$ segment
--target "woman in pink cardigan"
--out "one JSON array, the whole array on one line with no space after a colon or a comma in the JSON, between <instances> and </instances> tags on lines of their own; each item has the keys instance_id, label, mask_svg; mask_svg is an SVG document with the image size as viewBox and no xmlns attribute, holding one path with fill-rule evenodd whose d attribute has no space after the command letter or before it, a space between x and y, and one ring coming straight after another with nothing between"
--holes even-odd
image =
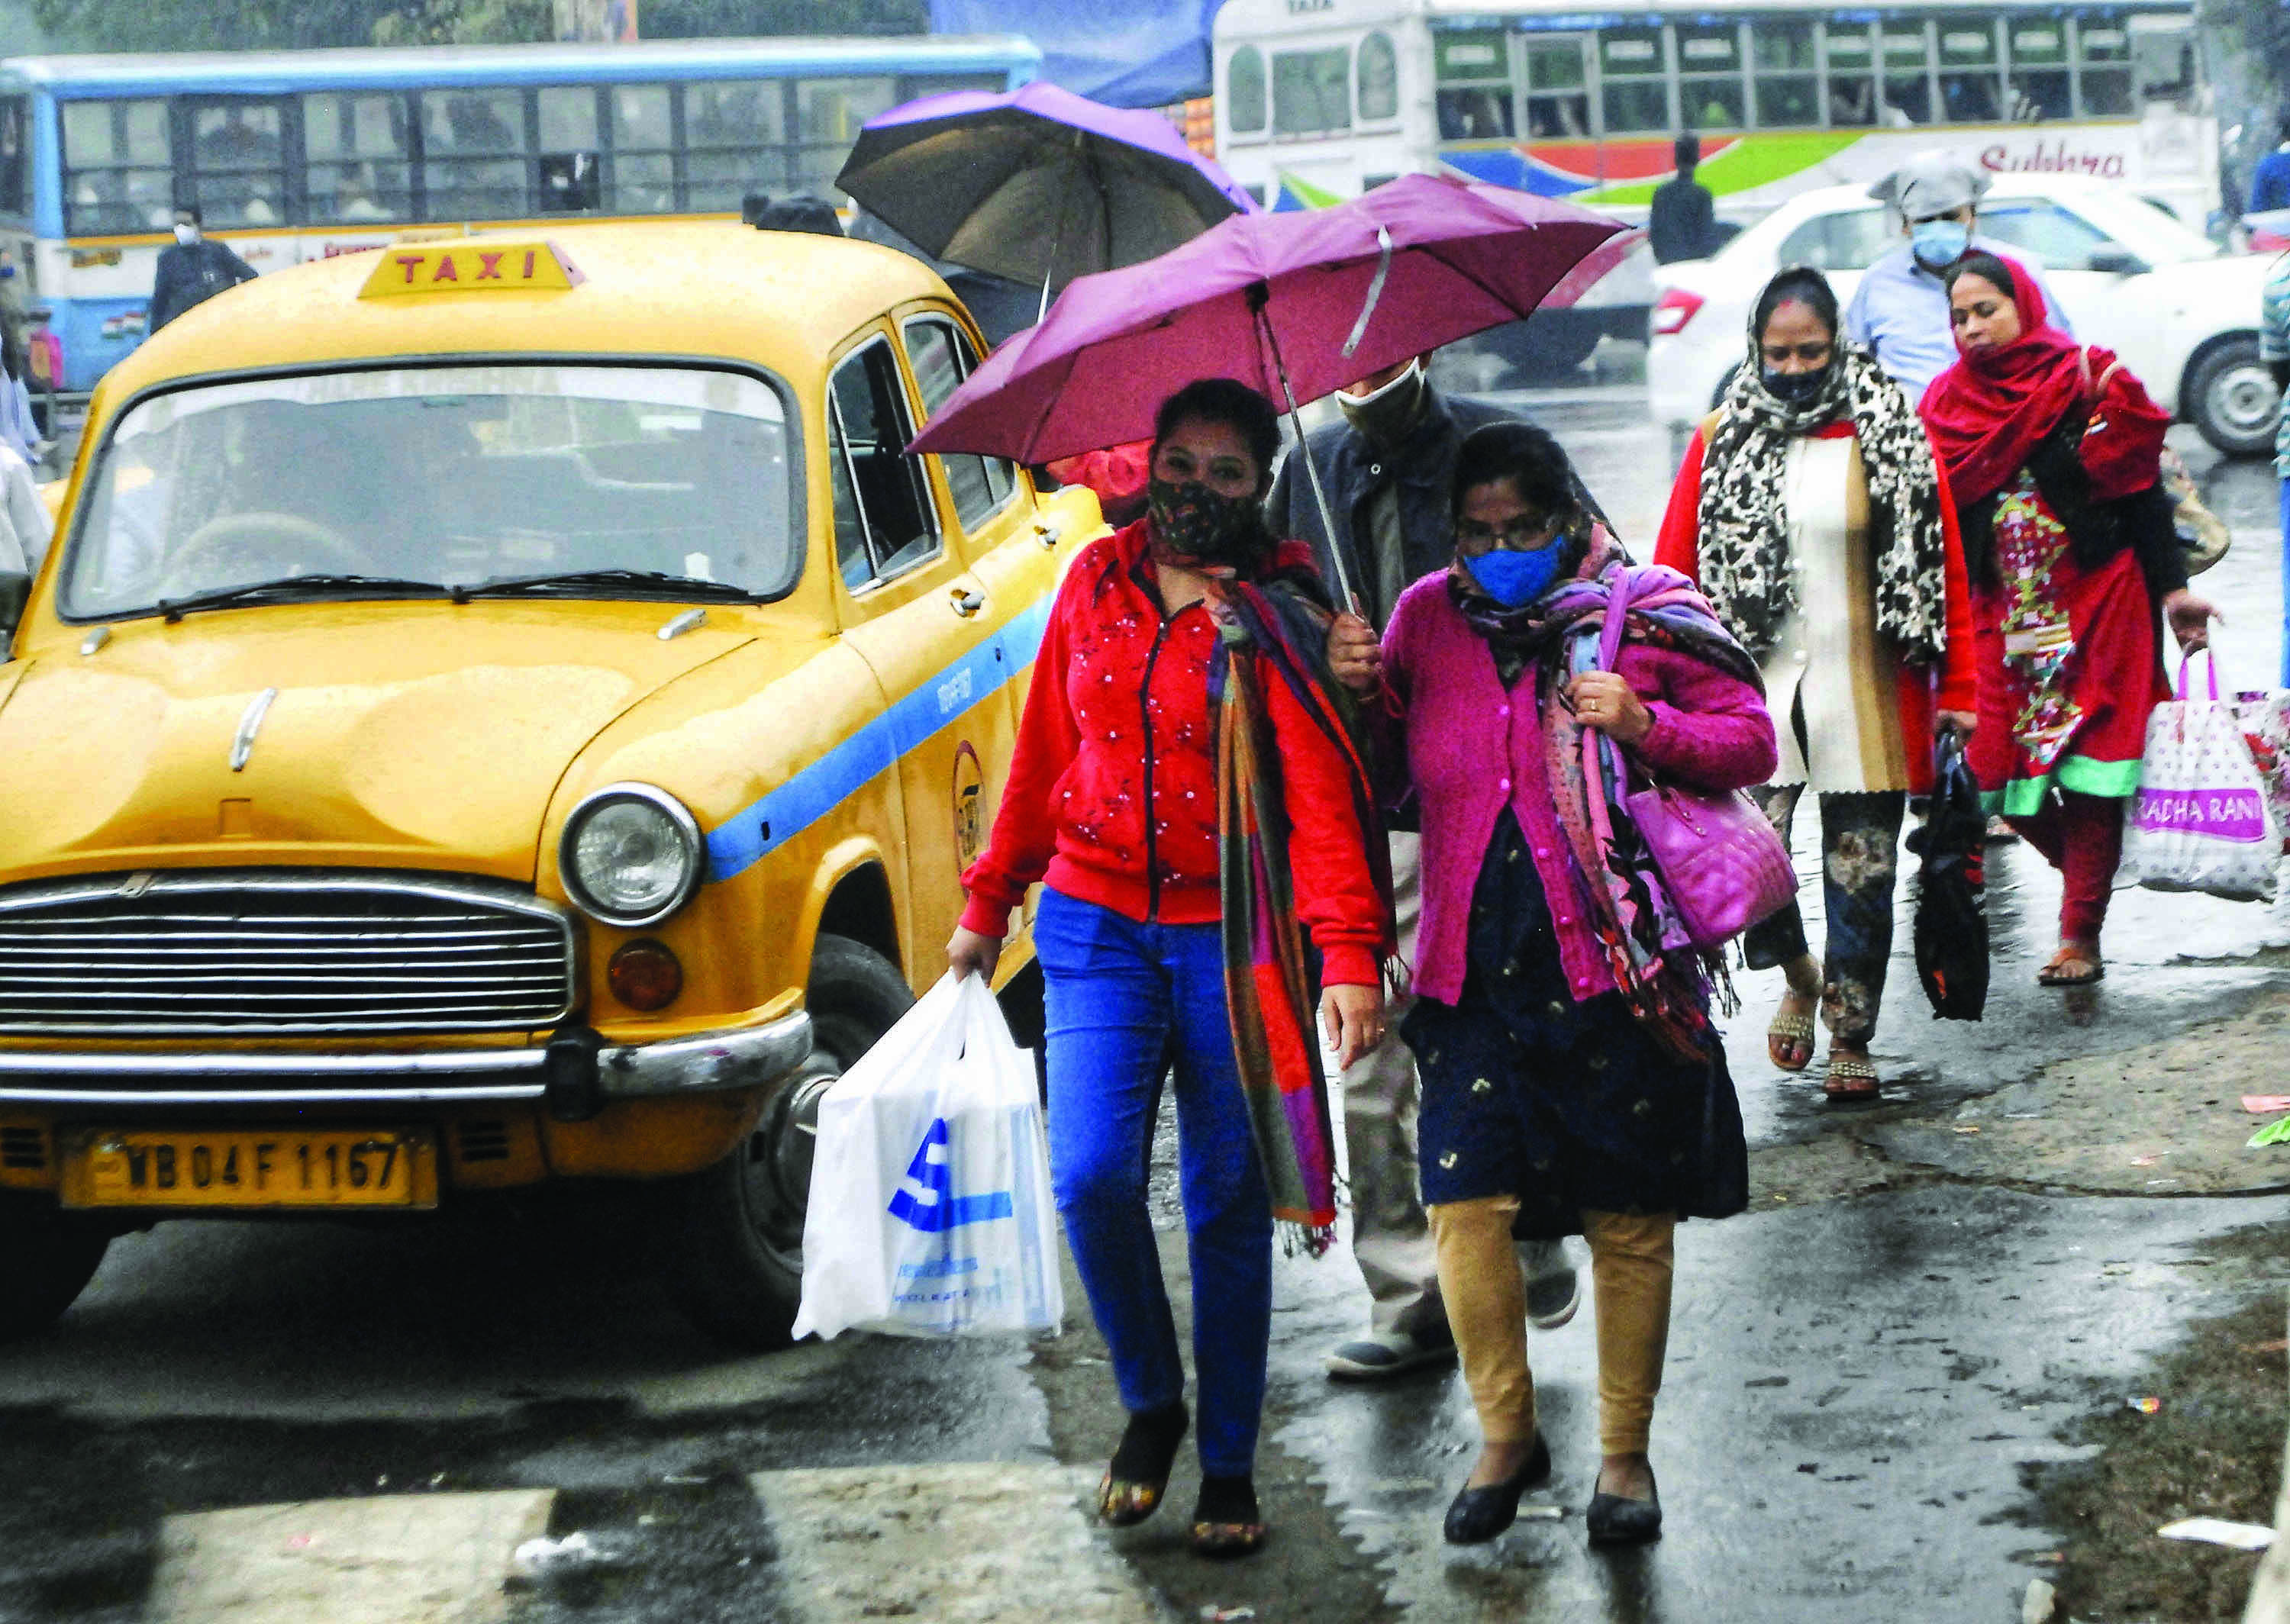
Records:
<instances>
[{"instance_id":1,"label":"woman in pink cardigan","mask_svg":"<svg viewBox=\"0 0 2290 1624\"><path fill-rule=\"evenodd\" d=\"M1329 644L1335 675L1360 693L1381 693L1382 760L1397 793L1420 803L1423 906L1412 1012L1403 1029L1421 1068L1420 1170L1448 1315L1483 1430L1483 1452L1445 1520L1450 1542L1486 1541L1512 1524L1521 1494L1551 1475L1525 1356L1524 1285L1513 1239L1584 1235L1591 1251L1597 1331L1603 1461L1586 1523L1593 1544L1637 1543L1659 1534L1661 1508L1646 1448L1666 1345L1676 1220L1730 1216L1746 1205L1746 1153L1737 1102L1707 1007L1716 960L1661 948L1668 905L1620 798L1636 775L1723 791L1766 781L1777 748L1754 663L1675 571L1635 565L1578 505L1567 458L1546 432L1517 422L1479 428L1461 446L1453 482L1457 556L1448 572L1417 581L1400 599L1379 648L1363 622L1340 620ZM1616 671L1597 669L1598 631L1618 585L1628 618Z\"/></svg>"}]
</instances>

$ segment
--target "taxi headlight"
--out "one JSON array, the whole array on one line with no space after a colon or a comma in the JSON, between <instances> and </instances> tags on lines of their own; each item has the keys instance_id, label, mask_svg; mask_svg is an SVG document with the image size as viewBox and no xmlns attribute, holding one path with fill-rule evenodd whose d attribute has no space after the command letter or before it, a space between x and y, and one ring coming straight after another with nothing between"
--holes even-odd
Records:
<instances>
[{"instance_id":1,"label":"taxi headlight","mask_svg":"<svg viewBox=\"0 0 2290 1624\"><path fill-rule=\"evenodd\" d=\"M690 900L701 878L705 850L695 820L680 803L662 790L640 783L620 783L604 787L582 801L566 820L559 846L560 876L570 896L583 910L609 924L627 927L646 926L669 917Z\"/></svg>"}]
</instances>

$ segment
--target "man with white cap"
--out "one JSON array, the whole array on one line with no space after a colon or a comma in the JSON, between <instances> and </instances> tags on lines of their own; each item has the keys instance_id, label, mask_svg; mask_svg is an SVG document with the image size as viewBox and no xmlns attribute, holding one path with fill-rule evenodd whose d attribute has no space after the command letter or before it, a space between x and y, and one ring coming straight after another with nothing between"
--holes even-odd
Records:
<instances>
[{"instance_id":1,"label":"man with white cap","mask_svg":"<svg viewBox=\"0 0 2290 1624\"><path fill-rule=\"evenodd\" d=\"M2054 325L2072 334L2062 307L2042 280L2038 262L2026 251L2010 244L1974 236L1978 202L1991 184L1986 172L1946 152L1920 154L1870 188L1870 196L1890 204L1900 219L1908 242L1868 268L1844 316L1846 337L1873 350L1881 368L1917 401L1932 380L1957 361L1947 292L1941 272L1972 248L2007 256L2036 273Z\"/></svg>"}]
</instances>

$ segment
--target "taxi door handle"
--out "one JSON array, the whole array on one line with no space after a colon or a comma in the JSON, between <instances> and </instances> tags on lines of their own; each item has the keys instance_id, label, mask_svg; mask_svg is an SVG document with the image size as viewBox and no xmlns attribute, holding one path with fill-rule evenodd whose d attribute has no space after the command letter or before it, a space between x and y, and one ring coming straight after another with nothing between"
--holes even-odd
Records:
<instances>
[{"instance_id":1,"label":"taxi door handle","mask_svg":"<svg viewBox=\"0 0 2290 1624\"><path fill-rule=\"evenodd\" d=\"M957 586L949 593L949 605L957 615L966 618L975 615L984 607L985 596L980 591Z\"/></svg>"}]
</instances>

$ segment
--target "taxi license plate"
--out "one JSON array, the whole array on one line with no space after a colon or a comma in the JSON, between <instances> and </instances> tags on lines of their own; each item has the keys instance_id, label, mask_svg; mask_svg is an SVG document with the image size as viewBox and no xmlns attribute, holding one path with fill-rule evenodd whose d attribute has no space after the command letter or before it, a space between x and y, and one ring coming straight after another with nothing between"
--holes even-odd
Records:
<instances>
[{"instance_id":1,"label":"taxi license plate","mask_svg":"<svg viewBox=\"0 0 2290 1624\"><path fill-rule=\"evenodd\" d=\"M419 1130L252 1131L95 1130L78 1135L66 1167L65 1204L82 1207L402 1207L435 1204L435 1179L421 1174L435 1164L430 1135Z\"/></svg>"}]
</instances>

